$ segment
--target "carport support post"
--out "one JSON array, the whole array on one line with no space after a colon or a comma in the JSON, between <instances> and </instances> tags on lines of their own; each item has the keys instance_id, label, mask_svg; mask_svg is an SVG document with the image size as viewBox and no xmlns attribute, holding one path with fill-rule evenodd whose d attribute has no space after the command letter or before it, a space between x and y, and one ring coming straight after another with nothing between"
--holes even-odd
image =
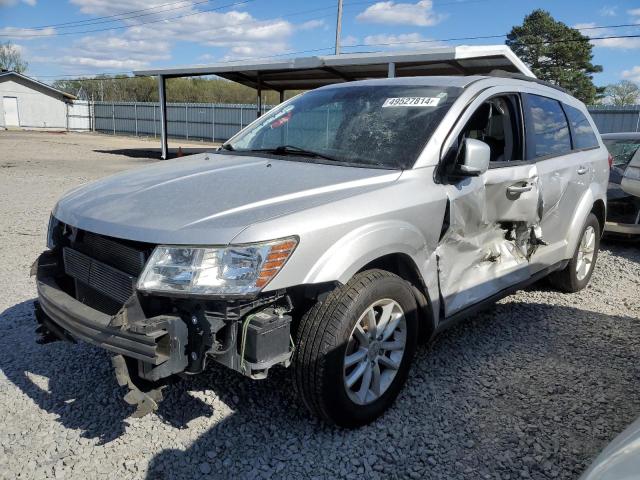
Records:
<instances>
[{"instance_id":1,"label":"carport support post","mask_svg":"<svg viewBox=\"0 0 640 480\"><path fill-rule=\"evenodd\" d=\"M395 78L395 73L396 75L395 68L395 64L394 62L390 62L388 65L388 78Z\"/></svg>"},{"instance_id":2,"label":"carport support post","mask_svg":"<svg viewBox=\"0 0 640 480\"><path fill-rule=\"evenodd\" d=\"M257 99L256 103L257 109L257 118L259 118L262 114L262 87L261 82L259 77L258 75L257 84L257 89L256 87L257 95Z\"/></svg>"},{"instance_id":3,"label":"carport support post","mask_svg":"<svg viewBox=\"0 0 640 480\"><path fill-rule=\"evenodd\" d=\"M282 89L279 93L279 102L282 103L284 102L285 96L285 91L283 90Z\"/></svg>"},{"instance_id":4,"label":"carport support post","mask_svg":"<svg viewBox=\"0 0 640 480\"><path fill-rule=\"evenodd\" d=\"M159 75L158 78L159 107L160 113L161 135L161 159L166 160L168 156L167 125L166 108L166 93L165 89L166 85L165 78L163 75Z\"/></svg>"}]
</instances>

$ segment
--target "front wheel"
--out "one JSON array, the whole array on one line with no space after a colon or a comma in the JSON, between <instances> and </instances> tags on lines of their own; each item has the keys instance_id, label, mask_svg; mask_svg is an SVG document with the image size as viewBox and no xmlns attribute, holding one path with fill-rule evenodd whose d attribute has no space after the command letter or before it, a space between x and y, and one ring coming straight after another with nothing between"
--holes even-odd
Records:
<instances>
[{"instance_id":1,"label":"front wheel","mask_svg":"<svg viewBox=\"0 0 640 480\"><path fill-rule=\"evenodd\" d=\"M338 426L355 427L369 423L379 416L392 404L406 380L417 342L417 327L416 303L410 285L398 276L382 270L370 270L358 274L345 285L334 290L324 302L319 302L304 316L298 329L293 368L297 390L306 407L314 414Z\"/></svg>"},{"instance_id":2,"label":"front wheel","mask_svg":"<svg viewBox=\"0 0 640 480\"><path fill-rule=\"evenodd\" d=\"M596 216L592 213L590 213L583 227L582 234L579 242L572 258L564 269L560 271L552 273L549 278L552 285L562 291L570 293L576 292L586 287L590 279L594 269L599 249L600 241L600 225Z\"/></svg>"}]
</instances>

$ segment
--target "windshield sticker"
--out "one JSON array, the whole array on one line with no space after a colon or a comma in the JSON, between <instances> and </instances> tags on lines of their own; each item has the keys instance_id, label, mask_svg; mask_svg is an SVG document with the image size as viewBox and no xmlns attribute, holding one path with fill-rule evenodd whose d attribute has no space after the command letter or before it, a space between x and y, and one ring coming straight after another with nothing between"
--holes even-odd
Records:
<instances>
[{"instance_id":1,"label":"windshield sticker","mask_svg":"<svg viewBox=\"0 0 640 480\"><path fill-rule=\"evenodd\" d=\"M290 119L292 115L292 110L296 107L293 105L289 105L273 116L272 116L261 123L261 126L265 126L269 125L271 129L280 127L286 123Z\"/></svg>"},{"instance_id":2,"label":"windshield sticker","mask_svg":"<svg viewBox=\"0 0 640 480\"><path fill-rule=\"evenodd\" d=\"M282 127L285 124L289 121L292 115L292 114L291 110L284 115L283 116L279 116L276 120L271 123L270 128L273 129Z\"/></svg>"},{"instance_id":3,"label":"windshield sticker","mask_svg":"<svg viewBox=\"0 0 640 480\"><path fill-rule=\"evenodd\" d=\"M395 98L387 98L382 106L383 108L392 107L434 107L438 105L443 97L397 97Z\"/></svg>"}]
</instances>

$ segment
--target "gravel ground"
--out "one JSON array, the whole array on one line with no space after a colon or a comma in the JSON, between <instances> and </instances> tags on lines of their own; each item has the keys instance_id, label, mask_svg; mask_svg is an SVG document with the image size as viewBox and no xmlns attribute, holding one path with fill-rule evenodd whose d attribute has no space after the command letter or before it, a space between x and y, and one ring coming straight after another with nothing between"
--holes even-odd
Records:
<instances>
[{"instance_id":1,"label":"gravel ground","mask_svg":"<svg viewBox=\"0 0 640 480\"><path fill-rule=\"evenodd\" d=\"M106 352L84 344L36 344L32 311L35 289L28 268L43 247L48 214L56 199L66 190L83 182L151 161L123 149L157 147L155 143L85 134L62 135L0 131L0 256L5 264L0 271L0 387L0 478L296 478L398 478L455 479L576 478L604 445L640 414L640 248L632 244L604 243L590 287L575 295L560 294L540 284L504 299L493 308L443 334L433 345L420 347L408 384L392 410L377 422L354 432L330 428L312 419L296 402L286 370L277 371L265 381L255 382L215 365L202 375L170 386L157 414L138 419L129 418L133 409L124 403Z\"/></svg>"}]
</instances>

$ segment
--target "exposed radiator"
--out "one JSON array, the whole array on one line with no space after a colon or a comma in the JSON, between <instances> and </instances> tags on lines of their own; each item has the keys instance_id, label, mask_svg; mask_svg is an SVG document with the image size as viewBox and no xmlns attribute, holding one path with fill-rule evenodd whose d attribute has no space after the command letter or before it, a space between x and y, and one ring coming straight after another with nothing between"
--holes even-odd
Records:
<instances>
[{"instance_id":1,"label":"exposed radiator","mask_svg":"<svg viewBox=\"0 0 640 480\"><path fill-rule=\"evenodd\" d=\"M63 250L63 256L65 273L81 283L94 289L109 298L117 302L121 305L133 294L136 278L128 273L119 270L66 246ZM82 297L77 299L82 301Z\"/></svg>"}]
</instances>

